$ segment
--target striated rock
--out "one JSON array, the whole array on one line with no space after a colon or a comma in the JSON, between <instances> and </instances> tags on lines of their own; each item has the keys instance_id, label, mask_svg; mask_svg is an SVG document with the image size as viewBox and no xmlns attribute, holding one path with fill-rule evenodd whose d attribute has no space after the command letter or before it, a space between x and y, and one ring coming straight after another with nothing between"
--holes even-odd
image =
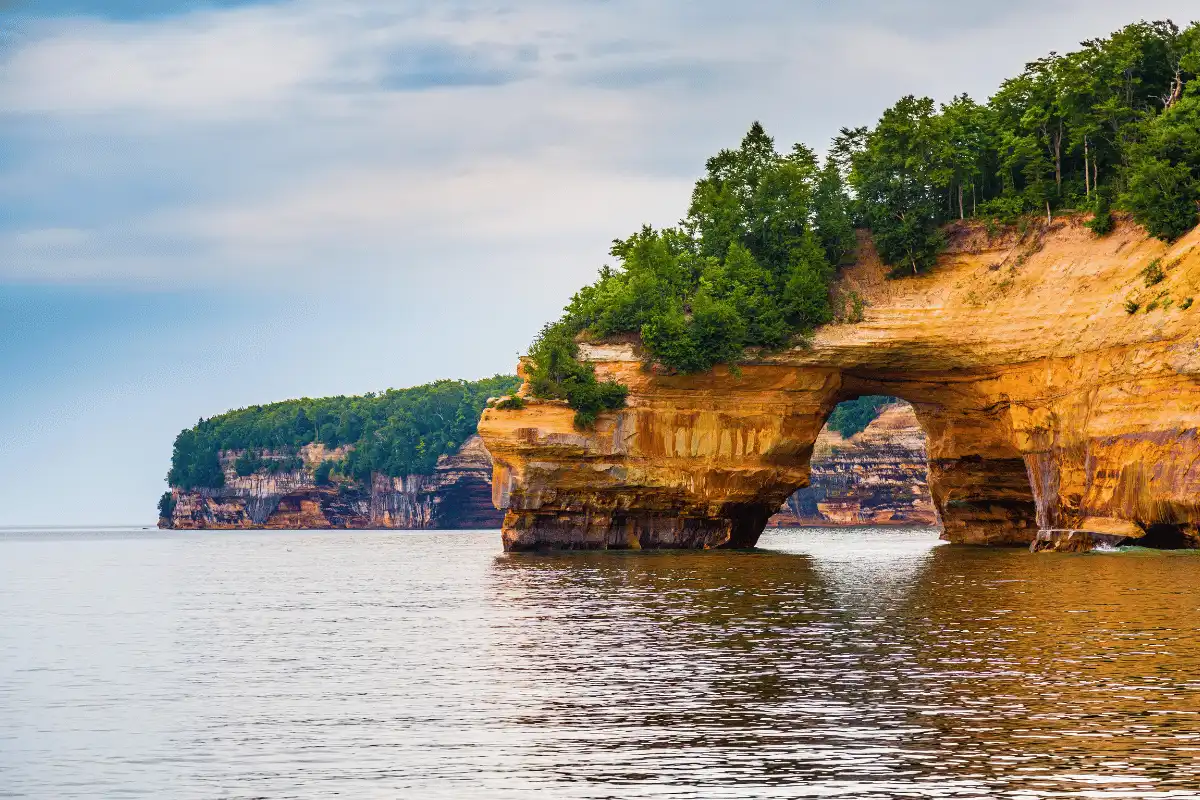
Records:
<instances>
[{"instance_id":1,"label":"striated rock","mask_svg":"<svg viewBox=\"0 0 1200 800\"><path fill-rule=\"evenodd\" d=\"M325 460L344 458L348 449L327 450L320 444L307 445L299 452L307 468L275 474L237 475L233 465L241 452L224 452L220 455L227 482L221 489L173 490L174 510L170 520L160 520L160 527L182 529L471 529L499 527L503 515L491 505L491 459L480 437L472 436L455 454L439 458L434 474L391 478L376 474L368 487L351 481L339 481L329 486L315 486L311 469Z\"/></svg>"},{"instance_id":2,"label":"striated rock","mask_svg":"<svg viewBox=\"0 0 1200 800\"><path fill-rule=\"evenodd\" d=\"M816 438L836 403L865 394L895 395L911 403L928 440L929 490L950 542L1029 546L1042 530L1120 531L1128 539L1166 528L1193 542L1200 520L1200 390L1195 351L1200 307L1185 308L1187 298L1200 295L1200 231L1168 247L1128 222L1099 240L1076 217L991 239L980 225L960 225L938 267L928 276L890 280L865 236L857 263L844 272L841 289L857 291L868 303L863 323L822 327L809 347L749 359L735 374L722 367L702 375L670 375L645 367L633 343L602 343L582 348L601 378L613 377L631 388L627 408L603 415L592 432L577 432L566 404L528 399L524 410L486 409L479 430L495 460L493 500L506 510L503 538L506 549L753 546L767 521L797 489L807 486ZM1165 266L1166 280L1147 288L1140 273L1156 257ZM1142 305L1132 316L1124 306L1130 297Z\"/></svg>"},{"instance_id":3,"label":"striated rock","mask_svg":"<svg viewBox=\"0 0 1200 800\"><path fill-rule=\"evenodd\" d=\"M938 520L928 488L925 438L912 407L903 402L888 407L864 430L846 440L826 427L816 439L810 465L812 486L796 491L768 522L768 528L806 525L935 525Z\"/></svg>"}]
</instances>

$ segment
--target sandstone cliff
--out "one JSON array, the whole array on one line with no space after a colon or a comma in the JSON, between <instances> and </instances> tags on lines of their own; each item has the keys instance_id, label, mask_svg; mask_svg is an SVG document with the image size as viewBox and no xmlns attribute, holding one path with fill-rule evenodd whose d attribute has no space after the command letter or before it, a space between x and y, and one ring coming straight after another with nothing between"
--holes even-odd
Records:
<instances>
[{"instance_id":1,"label":"sandstone cliff","mask_svg":"<svg viewBox=\"0 0 1200 800\"><path fill-rule=\"evenodd\" d=\"M316 486L311 469L325 460L345 457L345 448L328 450L318 443L300 449L305 468L273 474L237 475L234 464L240 452L223 452L220 457L227 484L223 488L172 492L174 506L170 519L160 519L160 527L180 529L481 529L499 527L503 515L491 505L491 459L479 436L470 437L454 455L440 457L434 474L392 478L376 475L369 486L336 478L330 486Z\"/></svg>"},{"instance_id":2,"label":"sandstone cliff","mask_svg":"<svg viewBox=\"0 0 1200 800\"><path fill-rule=\"evenodd\" d=\"M814 525L936 525L938 520L928 489L925 436L910 405L899 403L887 407L866 429L847 439L826 427L816 439L811 462L811 485L794 493L768 522L768 528Z\"/></svg>"},{"instance_id":3,"label":"sandstone cliff","mask_svg":"<svg viewBox=\"0 0 1200 800\"><path fill-rule=\"evenodd\" d=\"M583 349L601 377L615 378L631 388L626 409L603 415L592 432L574 430L571 410L561 403L531 400L520 410L485 409L479 430L496 462L493 490L496 506L507 508L503 534L506 548L709 547L750 546L789 495L808 484L815 439L836 403L865 394L888 394L910 401L928 438L930 490L950 542L1058 546L1058 542L1151 539L1180 543L1200 541L1200 310L1190 298L1200 297L1200 230L1167 246L1126 221L1110 236L1098 240L1076 217L992 238L980 225L959 226L938 266L927 276L891 280L864 236L856 265L845 270L840 289L857 292L867 303L862 323L824 326L809 346L750 359L735 373L720 367L702 375L669 375L644 366L634 343L596 344ZM1163 274L1155 283L1146 274L1156 261Z\"/></svg>"}]
</instances>

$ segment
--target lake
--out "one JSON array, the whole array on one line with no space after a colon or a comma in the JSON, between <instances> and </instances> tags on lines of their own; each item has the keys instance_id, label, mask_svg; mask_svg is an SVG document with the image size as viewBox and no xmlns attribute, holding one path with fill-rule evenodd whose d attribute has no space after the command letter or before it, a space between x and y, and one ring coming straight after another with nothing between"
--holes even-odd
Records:
<instances>
[{"instance_id":1,"label":"lake","mask_svg":"<svg viewBox=\"0 0 1200 800\"><path fill-rule=\"evenodd\" d=\"M1138 551L1066 555L939 545L935 530L769 530L755 552L504 555L498 533L310 532L0 531L0 796L51 798L527 798L867 798L1200 797L1200 553Z\"/></svg>"}]
</instances>

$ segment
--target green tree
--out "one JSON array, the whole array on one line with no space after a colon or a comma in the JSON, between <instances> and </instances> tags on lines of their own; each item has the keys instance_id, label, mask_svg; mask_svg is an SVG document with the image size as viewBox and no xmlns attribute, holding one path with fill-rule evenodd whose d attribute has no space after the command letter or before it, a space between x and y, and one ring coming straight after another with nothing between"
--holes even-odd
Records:
<instances>
[{"instance_id":1,"label":"green tree","mask_svg":"<svg viewBox=\"0 0 1200 800\"><path fill-rule=\"evenodd\" d=\"M842 265L853 256L857 245L850 199L846 192L843 173L835 157L831 155L826 161L817 179L812 199L814 223L817 237L824 251L828 264L836 267Z\"/></svg>"},{"instance_id":2,"label":"green tree","mask_svg":"<svg viewBox=\"0 0 1200 800\"><path fill-rule=\"evenodd\" d=\"M881 257L898 271L910 271L915 275L929 268L933 263L944 242L938 226L941 220L938 198L941 187L933 182L938 163L937 122L932 99L908 96L886 111L876 127L866 135L863 146L852 155L851 184L856 192Z\"/></svg>"},{"instance_id":3,"label":"green tree","mask_svg":"<svg viewBox=\"0 0 1200 800\"><path fill-rule=\"evenodd\" d=\"M1154 235L1169 241L1179 238L1196 226L1200 214L1200 92L1189 85L1186 95L1158 117L1148 121L1144 126L1143 140L1131 147L1131 165L1128 171L1124 202L1133 212L1136 220Z\"/></svg>"},{"instance_id":4,"label":"green tree","mask_svg":"<svg viewBox=\"0 0 1200 800\"><path fill-rule=\"evenodd\" d=\"M314 483L318 486L328 486L331 482L330 476L337 462L331 460L324 460L318 465L314 471Z\"/></svg>"},{"instance_id":5,"label":"green tree","mask_svg":"<svg viewBox=\"0 0 1200 800\"><path fill-rule=\"evenodd\" d=\"M157 505L159 517L163 519L172 519L176 503L173 494L169 491L162 493Z\"/></svg>"}]
</instances>

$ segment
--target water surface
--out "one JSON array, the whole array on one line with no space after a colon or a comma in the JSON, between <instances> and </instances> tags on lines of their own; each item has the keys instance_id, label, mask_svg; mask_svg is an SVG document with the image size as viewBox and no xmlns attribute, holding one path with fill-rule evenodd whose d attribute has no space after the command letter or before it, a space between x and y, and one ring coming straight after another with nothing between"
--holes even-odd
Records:
<instances>
[{"instance_id":1,"label":"water surface","mask_svg":"<svg viewBox=\"0 0 1200 800\"><path fill-rule=\"evenodd\" d=\"M622 553L503 556L496 533L170 533L121 531L0 533L0 797L353 798L789 798L1200 797L1200 554L1139 551L1078 556L939 546L934 532L863 530L772 531L753 553Z\"/></svg>"}]
</instances>

